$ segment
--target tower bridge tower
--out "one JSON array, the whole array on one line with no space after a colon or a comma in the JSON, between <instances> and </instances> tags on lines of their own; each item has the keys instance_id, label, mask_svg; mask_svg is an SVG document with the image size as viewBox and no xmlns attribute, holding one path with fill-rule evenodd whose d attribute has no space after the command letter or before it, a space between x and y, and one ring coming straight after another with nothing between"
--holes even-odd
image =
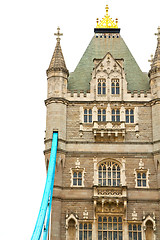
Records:
<instances>
[{"instance_id":1,"label":"tower bridge tower","mask_svg":"<svg viewBox=\"0 0 160 240\"><path fill-rule=\"evenodd\" d=\"M46 122L45 155L46 167L48 167L53 131L58 129L58 145L56 170L51 217L50 240L131 240L135 239L142 240L160 239L160 169L159 165L160 159L160 42L160 28L157 35L158 39L157 47L149 73L149 77L142 72L124 41L118 27L118 19L112 21L107 5L105 17L101 20L97 20L97 25L92 39L73 73L68 72L63 55L60 43L61 31L58 27L56 46L47 73L48 94L45 102L47 110Z\"/></svg>"}]
</instances>

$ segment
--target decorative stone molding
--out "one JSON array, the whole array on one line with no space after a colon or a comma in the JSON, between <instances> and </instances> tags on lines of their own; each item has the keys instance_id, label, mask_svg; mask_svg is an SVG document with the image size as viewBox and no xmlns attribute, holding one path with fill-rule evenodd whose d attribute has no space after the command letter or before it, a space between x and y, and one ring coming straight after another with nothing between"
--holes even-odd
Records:
<instances>
[{"instance_id":1,"label":"decorative stone molding","mask_svg":"<svg viewBox=\"0 0 160 240\"><path fill-rule=\"evenodd\" d=\"M83 219L88 219L88 212L86 207L83 213Z\"/></svg>"},{"instance_id":2,"label":"decorative stone molding","mask_svg":"<svg viewBox=\"0 0 160 240\"><path fill-rule=\"evenodd\" d=\"M146 216L143 216L142 228L143 232L144 240L146 240L146 236L145 238L146 234L145 233L147 229L147 226L146 225L148 221L151 221L153 225L153 240L156 240L156 233L155 235L156 228L155 215L153 212L153 219L149 214L146 218Z\"/></svg>"},{"instance_id":3,"label":"decorative stone molding","mask_svg":"<svg viewBox=\"0 0 160 240\"><path fill-rule=\"evenodd\" d=\"M74 168L70 168L71 180L70 187L84 187L84 176L86 172L85 173L85 168L81 168L80 166L80 162L78 157L77 160L75 162L75 167ZM78 172L77 173L81 172L82 176L82 184L80 185L76 184L78 185L74 185L73 182L73 176L74 172Z\"/></svg>"},{"instance_id":4,"label":"decorative stone molding","mask_svg":"<svg viewBox=\"0 0 160 240\"><path fill-rule=\"evenodd\" d=\"M135 207L132 214L132 220L137 220L137 214L135 210Z\"/></svg>"}]
</instances>

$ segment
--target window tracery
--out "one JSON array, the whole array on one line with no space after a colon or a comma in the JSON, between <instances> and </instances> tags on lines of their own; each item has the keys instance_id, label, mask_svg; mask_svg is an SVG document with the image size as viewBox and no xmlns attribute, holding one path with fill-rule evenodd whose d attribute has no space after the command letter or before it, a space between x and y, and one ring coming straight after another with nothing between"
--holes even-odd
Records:
<instances>
[{"instance_id":1,"label":"window tracery","mask_svg":"<svg viewBox=\"0 0 160 240\"><path fill-rule=\"evenodd\" d=\"M114 216L99 216L98 219L98 240L107 240L105 239L112 240L122 240L123 238L123 232L122 221L122 217Z\"/></svg>"},{"instance_id":2,"label":"window tracery","mask_svg":"<svg viewBox=\"0 0 160 240\"><path fill-rule=\"evenodd\" d=\"M98 170L98 184L101 186L119 186L121 181L121 172L120 167L117 163L110 161L108 162L104 162L99 165Z\"/></svg>"}]
</instances>

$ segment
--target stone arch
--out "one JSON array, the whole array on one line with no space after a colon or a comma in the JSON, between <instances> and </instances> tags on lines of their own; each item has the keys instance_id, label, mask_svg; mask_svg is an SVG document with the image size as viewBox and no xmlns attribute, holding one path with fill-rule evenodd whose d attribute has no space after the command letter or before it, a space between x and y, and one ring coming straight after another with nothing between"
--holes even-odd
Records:
<instances>
[{"instance_id":1,"label":"stone arch","mask_svg":"<svg viewBox=\"0 0 160 240\"><path fill-rule=\"evenodd\" d=\"M123 159L105 158L104 159L97 161L97 159L95 158L93 159L94 165L94 185L98 185L98 167L104 162L110 161L115 163L118 164L121 170L121 185L124 186L126 185L125 169L125 161L124 157Z\"/></svg>"},{"instance_id":2,"label":"stone arch","mask_svg":"<svg viewBox=\"0 0 160 240\"><path fill-rule=\"evenodd\" d=\"M156 234L155 236L156 226L155 221L150 215L148 216L147 216L143 222L143 227L144 233L143 231L144 239L145 240L156 240Z\"/></svg>"},{"instance_id":3,"label":"stone arch","mask_svg":"<svg viewBox=\"0 0 160 240\"><path fill-rule=\"evenodd\" d=\"M77 239L78 233L77 229L78 227L78 222L76 218L72 213L66 220L66 240L77 240L78 238Z\"/></svg>"}]
</instances>

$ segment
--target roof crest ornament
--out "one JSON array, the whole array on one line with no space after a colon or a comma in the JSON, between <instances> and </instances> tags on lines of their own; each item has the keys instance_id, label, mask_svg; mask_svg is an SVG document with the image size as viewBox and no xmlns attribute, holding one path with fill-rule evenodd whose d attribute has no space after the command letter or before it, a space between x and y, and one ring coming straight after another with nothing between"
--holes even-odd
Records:
<instances>
[{"instance_id":1,"label":"roof crest ornament","mask_svg":"<svg viewBox=\"0 0 160 240\"><path fill-rule=\"evenodd\" d=\"M60 32L60 27L57 27L57 33L55 33L53 34L58 37L56 38L58 42L59 41L60 41L61 38L59 37L64 35L61 33Z\"/></svg>"},{"instance_id":2,"label":"roof crest ornament","mask_svg":"<svg viewBox=\"0 0 160 240\"><path fill-rule=\"evenodd\" d=\"M96 28L118 28L118 19L116 18L114 23L114 19L113 21L112 19L108 14L108 12L109 8L107 4L106 7L106 14L99 23L99 19L97 17L97 24Z\"/></svg>"}]
</instances>

